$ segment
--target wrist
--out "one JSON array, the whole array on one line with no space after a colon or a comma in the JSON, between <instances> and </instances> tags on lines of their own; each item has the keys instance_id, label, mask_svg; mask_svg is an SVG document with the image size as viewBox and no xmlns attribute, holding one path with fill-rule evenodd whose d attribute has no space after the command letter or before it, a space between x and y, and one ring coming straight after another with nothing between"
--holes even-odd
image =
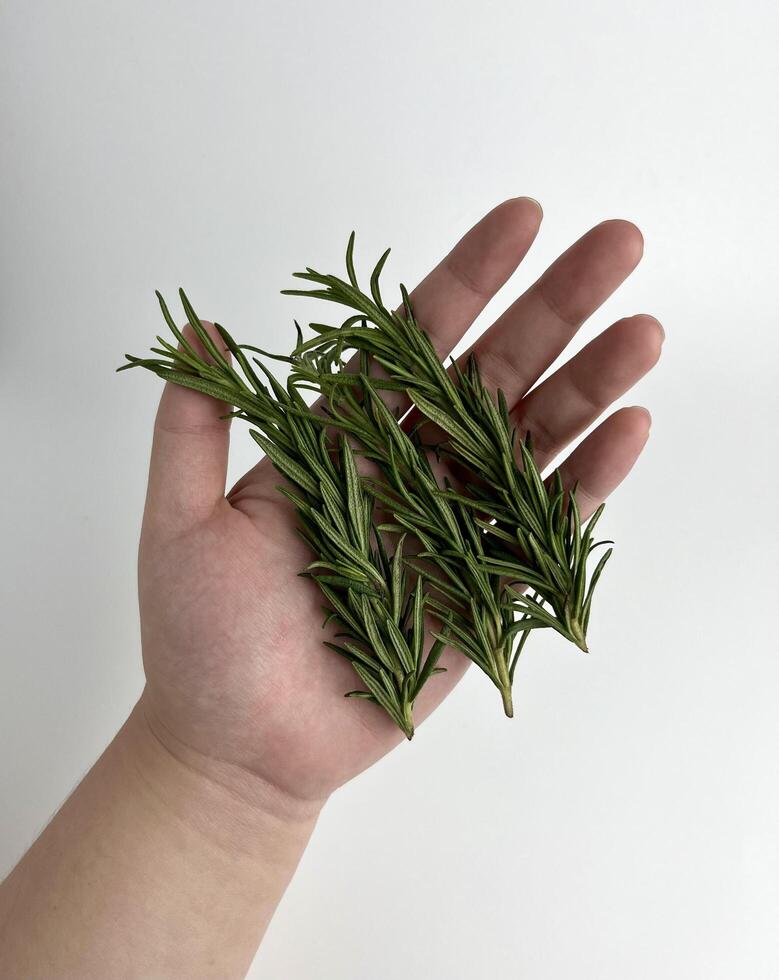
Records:
<instances>
[{"instance_id":1,"label":"wrist","mask_svg":"<svg viewBox=\"0 0 779 980\"><path fill-rule=\"evenodd\" d=\"M0 973L4 976L53 976L86 980L108 976L159 977L219 976L220 980L243 977L302 854L315 823L318 807L289 799L245 775L177 756L155 734L144 714L142 698L119 733L7 880L0 892Z\"/></svg>"},{"instance_id":2,"label":"wrist","mask_svg":"<svg viewBox=\"0 0 779 980\"><path fill-rule=\"evenodd\" d=\"M311 834L325 799L314 800L297 798L259 776L237 765L204 755L176 739L155 714L144 694L134 708L120 735L125 743L126 763L161 808L168 811L172 819L205 838L229 855L235 851L244 862L256 843L258 855L267 862L269 842L281 850L301 851Z\"/></svg>"},{"instance_id":3,"label":"wrist","mask_svg":"<svg viewBox=\"0 0 779 980\"><path fill-rule=\"evenodd\" d=\"M144 878L156 877L159 899L148 903L169 925L160 946L164 950L182 948L171 976L196 976L195 963L219 962L219 977L243 976L295 871L314 828L323 801L312 802L295 799L241 769L187 750L161 733L142 696L113 744L126 788L123 794L142 847L140 862L149 868Z\"/></svg>"}]
</instances>

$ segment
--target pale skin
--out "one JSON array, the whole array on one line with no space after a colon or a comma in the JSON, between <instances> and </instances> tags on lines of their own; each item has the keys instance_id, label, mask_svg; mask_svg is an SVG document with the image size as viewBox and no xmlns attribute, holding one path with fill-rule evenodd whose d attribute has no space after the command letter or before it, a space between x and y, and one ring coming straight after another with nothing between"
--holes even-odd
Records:
<instances>
[{"instance_id":1,"label":"pale skin","mask_svg":"<svg viewBox=\"0 0 779 980\"><path fill-rule=\"evenodd\" d=\"M279 475L263 460L225 494L229 431L222 406L196 392L167 385L156 420L139 561L139 586L146 689L119 734L0 888L0 974L5 978L228 978L244 976L330 794L403 741L403 735L376 706L342 697L356 685L350 666L322 646L322 598L312 582L297 575L311 558L294 530L294 513L275 489ZM578 482L581 508L588 514L626 478L647 441L651 417L642 407L622 408L607 416L566 459L565 448L657 363L664 335L658 320L646 314L629 316L611 325L540 385L532 387L583 324L634 269L642 255L642 235L629 221L603 221L578 240L487 329L474 346L487 384L504 389L520 432L531 431L542 466L559 459L566 485ZM521 262L540 228L542 209L528 197L501 203L468 232L412 293L413 309L443 358ZM448 672L433 678L414 706L417 726L446 697L468 664L451 650L441 660Z\"/></svg>"}]
</instances>

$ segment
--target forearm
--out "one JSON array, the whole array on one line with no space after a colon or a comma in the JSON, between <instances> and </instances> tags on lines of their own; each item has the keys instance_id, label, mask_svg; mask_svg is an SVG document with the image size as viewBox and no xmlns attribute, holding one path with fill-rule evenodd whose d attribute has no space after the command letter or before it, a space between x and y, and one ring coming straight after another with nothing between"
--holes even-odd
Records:
<instances>
[{"instance_id":1,"label":"forearm","mask_svg":"<svg viewBox=\"0 0 779 980\"><path fill-rule=\"evenodd\" d=\"M215 779L171 754L151 733L139 704L106 751L0 889L0 976L7 978L103 978L107 976L171 978L243 977L316 824L317 806L283 800L247 776L243 783L231 773Z\"/></svg>"}]
</instances>

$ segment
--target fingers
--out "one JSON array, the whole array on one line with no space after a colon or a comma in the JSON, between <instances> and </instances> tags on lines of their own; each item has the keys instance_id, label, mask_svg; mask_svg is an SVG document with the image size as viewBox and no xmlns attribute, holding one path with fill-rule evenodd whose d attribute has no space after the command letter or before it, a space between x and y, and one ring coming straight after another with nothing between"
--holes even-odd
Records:
<instances>
[{"instance_id":1,"label":"fingers","mask_svg":"<svg viewBox=\"0 0 779 980\"><path fill-rule=\"evenodd\" d=\"M655 364L659 358L664 336L663 329L657 320L647 315L639 315L617 321L518 403L512 414L512 420L522 436L531 432L536 460L542 470L561 450L594 422L606 408L642 378Z\"/></svg>"},{"instance_id":2,"label":"fingers","mask_svg":"<svg viewBox=\"0 0 779 980\"><path fill-rule=\"evenodd\" d=\"M584 518L590 515L619 485L629 473L647 442L651 425L651 416L645 408L637 406L618 410L593 431L571 454L559 468L564 486L571 487L578 482L576 495Z\"/></svg>"},{"instance_id":3,"label":"fingers","mask_svg":"<svg viewBox=\"0 0 779 980\"><path fill-rule=\"evenodd\" d=\"M510 406L515 406L565 347L582 322L602 304L638 263L644 246L640 231L628 221L611 220L596 226L559 257L532 287L516 300L474 347L486 383L493 388L502 387ZM496 207L470 230L410 295L415 315L442 357L453 347L496 292L512 274L534 240L542 217L539 205L530 198L516 198ZM547 453L552 455L591 423L604 408L652 366L651 340L632 349L625 330L615 328L574 360L574 365L556 374L554 383L542 387L518 411L518 421L531 425ZM268 469L262 462L247 473L230 493L231 500L265 496ZM386 399L392 407L406 408L399 393L386 392ZM416 424L418 413L410 413L404 424Z\"/></svg>"},{"instance_id":4,"label":"fingers","mask_svg":"<svg viewBox=\"0 0 779 980\"><path fill-rule=\"evenodd\" d=\"M486 305L514 272L530 247L538 231L542 217L540 205L531 198L519 197L504 202L493 209L470 230L412 292L410 297L415 317L428 334L441 358L450 352Z\"/></svg>"},{"instance_id":5,"label":"fingers","mask_svg":"<svg viewBox=\"0 0 779 980\"><path fill-rule=\"evenodd\" d=\"M599 308L633 270L641 258L643 243L641 233L631 222L615 219L598 224L564 252L529 289L512 304L471 349L478 359L485 382L492 390L503 388L509 407L516 403L565 348L583 322Z\"/></svg>"},{"instance_id":6,"label":"fingers","mask_svg":"<svg viewBox=\"0 0 779 980\"><path fill-rule=\"evenodd\" d=\"M196 522L209 515L224 496L229 440L229 421L219 418L233 408L206 395L168 382L163 391L155 422L145 518L172 528L179 528ZM200 355L207 356L191 327L187 326L183 331L184 337ZM202 320L203 325L222 348L223 344L212 324Z\"/></svg>"}]
</instances>

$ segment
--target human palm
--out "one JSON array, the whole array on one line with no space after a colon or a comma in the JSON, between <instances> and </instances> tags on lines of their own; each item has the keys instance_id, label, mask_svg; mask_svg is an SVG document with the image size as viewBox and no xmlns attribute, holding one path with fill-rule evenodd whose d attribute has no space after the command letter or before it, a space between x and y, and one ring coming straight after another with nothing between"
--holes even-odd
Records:
<instances>
[{"instance_id":1,"label":"human palm","mask_svg":"<svg viewBox=\"0 0 779 980\"><path fill-rule=\"evenodd\" d=\"M156 734L171 748L210 765L231 766L294 798L321 799L402 741L402 733L377 706L342 698L356 681L351 666L322 646L322 599L316 584L298 574L312 558L295 530L295 510L275 489L280 477L264 459L225 494L229 425L219 417L226 409L202 394L167 384L158 413L140 555L139 578L146 689L143 708ZM498 318L473 346L486 384L503 389L519 431L532 433L540 466L546 465L656 363L664 335L656 319L642 314L617 321L539 385L535 382L564 349L584 320L595 311L634 268L643 252L640 232L627 221L606 221L583 236ZM413 311L444 358L527 253L540 225L541 209L531 199L517 198L500 204L476 225L412 293ZM584 512L589 512L619 484L640 454L649 432L649 414L642 408L624 408L607 417L560 465L567 486L579 481L578 497ZM464 671L467 661L452 650L441 661L448 671L432 680L416 700L417 723L445 697Z\"/></svg>"}]
</instances>

